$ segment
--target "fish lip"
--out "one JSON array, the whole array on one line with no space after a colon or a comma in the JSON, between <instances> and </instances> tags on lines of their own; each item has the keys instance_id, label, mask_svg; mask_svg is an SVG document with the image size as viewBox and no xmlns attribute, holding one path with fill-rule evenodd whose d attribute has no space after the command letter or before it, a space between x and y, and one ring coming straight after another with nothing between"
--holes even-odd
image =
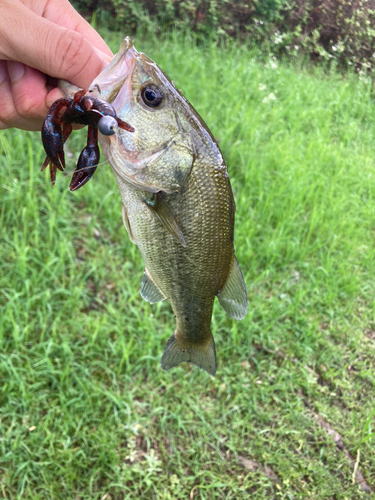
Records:
<instances>
[{"instance_id":1,"label":"fish lip","mask_svg":"<svg viewBox=\"0 0 375 500\"><path fill-rule=\"evenodd\" d=\"M114 101L117 101L119 96L122 92L127 80L132 73L136 59L139 53L135 48L130 38L126 37L120 47L119 50L112 60L94 80L89 88L94 88L96 87L100 89L100 98L111 104L116 111L121 107Z\"/></svg>"}]
</instances>

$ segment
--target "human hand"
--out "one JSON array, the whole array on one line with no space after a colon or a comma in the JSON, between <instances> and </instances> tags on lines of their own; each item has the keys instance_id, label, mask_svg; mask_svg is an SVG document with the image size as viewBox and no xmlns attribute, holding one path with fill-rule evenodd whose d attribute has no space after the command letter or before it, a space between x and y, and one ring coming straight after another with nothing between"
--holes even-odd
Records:
<instances>
[{"instance_id":1,"label":"human hand","mask_svg":"<svg viewBox=\"0 0 375 500\"><path fill-rule=\"evenodd\" d=\"M110 50L98 33L82 18L67 0L0 0L0 130L13 127L29 130L40 130L49 107L57 98L64 97L57 85L57 78L65 79L82 88L88 87L113 56Z\"/></svg>"}]
</instances>

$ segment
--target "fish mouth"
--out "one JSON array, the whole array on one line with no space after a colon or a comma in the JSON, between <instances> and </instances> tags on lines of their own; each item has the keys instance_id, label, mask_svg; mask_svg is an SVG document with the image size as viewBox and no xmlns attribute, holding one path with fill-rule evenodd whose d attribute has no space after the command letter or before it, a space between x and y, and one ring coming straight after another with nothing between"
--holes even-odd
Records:
<instances>
[{"instance_id":1,"label":"fish mouth","mask_svg":"<svg viewBox=\"0 0 375 500\"><path fill-rule=\"evenodd\" d=\"M91 84L90 88L94 90L94 93L97 88L99 97L112 105L120 117L121 113L121 107L120 102L127 102L130 98L130 90L129 85L126 85L126 81L132 73L136 59L139 54L133 45L132 40L127 36L122 43L117 53L113 59Z\"/></svg>"},{"instance_id":2,"label":"fish mouth","mask_svg":"<svg viewBox=\"0 0 375 500\"><path fill-rule=\"evenodd\" d=\"M126 37L122 43L117 53L109 64L92 83L91 87L94 93L98 90L100 98L111 104L119 118L124 117L127 113L127 109L132 106L132 75L136 61L139 55L130 38ZM103 136L99 133L99 141L106 157L115 173L125 182L133 184L137 184L135 177L142 169L145 158L140 158L138 153L130 148L130 144L126 140L122 140L125 133L119 128L114 136ZM140 185L137 189L141 189Z\"/></svg>"}]
</instances>

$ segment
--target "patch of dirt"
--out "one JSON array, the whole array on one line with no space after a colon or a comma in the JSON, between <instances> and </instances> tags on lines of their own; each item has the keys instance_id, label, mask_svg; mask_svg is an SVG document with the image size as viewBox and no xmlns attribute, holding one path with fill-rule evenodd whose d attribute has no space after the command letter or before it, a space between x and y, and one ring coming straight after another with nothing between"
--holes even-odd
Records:
<instances>
[{"instance_id":1,"label":"patch of dirt","mask_svg":"<svg viewBox=\"0 0 375 500\"><path fill-rule=\"evenodd\" d=\"M241 465L246 469L253 472L258 472L265 476L274 482L278 482L280 481L276 473L272 470L270 466L263 465L255 461L249 459L241 455L238 455L238 460Z\"/></svg>"}]
</instances>

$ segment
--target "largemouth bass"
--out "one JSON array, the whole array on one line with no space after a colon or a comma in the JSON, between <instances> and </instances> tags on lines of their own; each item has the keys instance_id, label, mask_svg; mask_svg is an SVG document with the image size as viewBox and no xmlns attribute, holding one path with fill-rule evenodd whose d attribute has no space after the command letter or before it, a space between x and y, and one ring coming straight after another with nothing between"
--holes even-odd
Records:
<instances>
[{"instance_id":1,"label":"largemouth bass","mask_svg":"<svg viewBox=\"0 0 375 500\"><path fill-rule=\"evenodd\" d=\"M112 136L98 135L101 147L113 170L121 194L123 220L131 241L138 246L146 266L141 287L141 296L151 303L169 299L176 318L176 329L167 343L161 362L162 369L168 370L182 362L190 362L204 369L213 376L216 371L215 346L210 326L215 295L228 314L235 319L243 319L247 311L247 295L244 281L234 253L233 238L235 205L226 166L217 143L202 119L173 83L153 61L135 49L130 39L126 38L112 61L93 82L90 91L113 106L118 117L134 128L132 135L120 129Z\"/></svg>"}]
</instances>

